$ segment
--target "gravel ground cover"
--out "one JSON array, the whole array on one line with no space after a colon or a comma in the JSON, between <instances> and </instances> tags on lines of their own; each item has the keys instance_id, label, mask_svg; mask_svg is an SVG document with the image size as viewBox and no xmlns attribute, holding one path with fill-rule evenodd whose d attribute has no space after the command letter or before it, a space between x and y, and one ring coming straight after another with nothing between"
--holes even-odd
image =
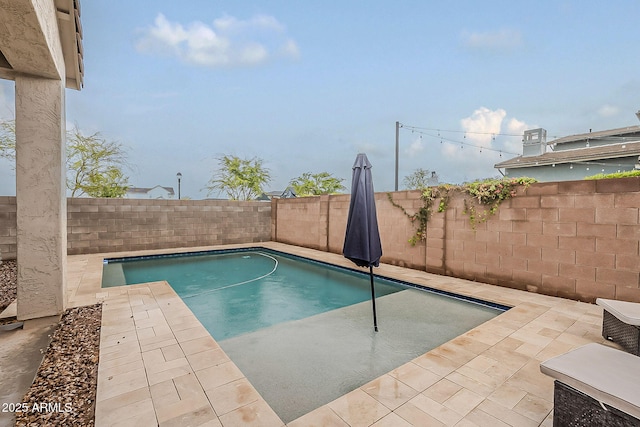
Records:
<instances>
[{"instance_id":1,"label":"gravel ground cover","mask_svg":"<svg viewBox=\"0 0 640 427\"><path fill-rule=\"evenodd\" d=\"M31 387L22 400L20 411L16 411L16 426L93 426L95 422L95 402L96 394L102 305L95 305L68 309L62 315ZM16 298L16 261L3 261L0 265L0 312Z\"/></svg>"}]
</instances>

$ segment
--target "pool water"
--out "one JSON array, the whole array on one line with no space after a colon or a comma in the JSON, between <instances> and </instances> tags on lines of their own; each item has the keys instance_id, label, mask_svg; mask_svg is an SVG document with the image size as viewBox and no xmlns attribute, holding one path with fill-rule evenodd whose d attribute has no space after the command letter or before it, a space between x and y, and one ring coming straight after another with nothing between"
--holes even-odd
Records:
<instances>
[{"instance_id":1,"label":"pool water","mask_svg":"<svg viewBox=\"0 0 640 427\"><path fill-rule=\"evenodd\" d=\"M263 249L252 249L229 252L153 257L131 260L125 259L105 261L102 287L166 280L282 420L287 423L349 392L504 312L506 308L418 289L413 285L379 277L375 278L376 301L379 332L373 332L370 285L368 274Z\"/></svg>"},{"instance_id":2,"label":"pool water","mask_svg":"<svg viewBox=\"0 0 640 427\"><path fill-rule=\"evenodd\" d=\"M102 287L106 287L166 280L218 342L222 340L284 322L305 318L313 315L362 302L371 299L370 283L368 278L356 272L316 263L305 262L283 255L261 251L242 252L175 257L155 258L122 262L108 262L104 267ZM381 296L400 291L403 287L390 281L375 279L376 296Z\"/></svg>"}]
</instances>

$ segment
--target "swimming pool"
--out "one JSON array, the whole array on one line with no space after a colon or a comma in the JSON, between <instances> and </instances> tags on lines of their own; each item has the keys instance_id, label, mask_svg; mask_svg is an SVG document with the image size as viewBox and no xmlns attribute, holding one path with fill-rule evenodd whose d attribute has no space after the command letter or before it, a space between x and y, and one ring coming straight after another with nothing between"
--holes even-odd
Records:
<instances>
[{"instance_id":1,"label":"swimming pool","mask_svg":"<svg viewBox=\"0 0 640 427\"><path fill-rule=\"evenodd\" d=\"M420 290L407 283L375 277L380 333L373 333L368 275L356 271L261 248L126 259L110 259L104 266L103 287L162 280L167 280L229 356L280 417L286 423L378 377L501 313L506 307L486 305L480 301Z\"/></svg>"},{"instance_id":2,"label":"swimming pool","mask_svg":"<svg viewBox=\"0 0 640 427\"><path fill-rule=\"evenodd\" d=\"M158 257L149 257L106 260L103 270L102 287L107 287L166 280L194 313L217 341L222 340L280 323L304 318L321 313L365 301L371 298L369 283L360 273L329 265L300 260L286 254L263 250L241 250L243 251L191 253ZM387 280L376 280L376 295L381 296L402 290L398 284Z\"/></svg>"}]
</instances>

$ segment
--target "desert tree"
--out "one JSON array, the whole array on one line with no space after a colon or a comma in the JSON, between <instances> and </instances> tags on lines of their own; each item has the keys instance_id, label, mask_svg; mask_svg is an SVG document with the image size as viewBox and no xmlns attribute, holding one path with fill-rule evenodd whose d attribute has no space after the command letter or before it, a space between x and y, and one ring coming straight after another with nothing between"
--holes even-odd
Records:
<instances>
[{"instance_id":1,"label":"desert tree","mask_svg":"<svg viewBox=\"0 0 640 427\"><path fill-rule=\"evenodd\" d=\"M244 159L237 156L229 155L224 155L217 158L218 163L218 167L209 181L206 187L210 196L213 192L224 193L232 200L251 200L256 198L264 192L263 188L271 179L270 172L264 165L263 160L258 158Z\"/></svg>"}]
</instances>

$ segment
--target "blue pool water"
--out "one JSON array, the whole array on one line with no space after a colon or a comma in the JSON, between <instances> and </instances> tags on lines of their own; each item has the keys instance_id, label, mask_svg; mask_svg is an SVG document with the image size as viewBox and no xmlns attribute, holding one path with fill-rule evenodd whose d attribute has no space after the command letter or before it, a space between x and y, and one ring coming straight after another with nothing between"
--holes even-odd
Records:
<instances>
[{"instance_id":1,"label":"blue pool water","mask_svg":"<svg viewBox=\"0 0 640 427\"><path fill-rule=\"evenodd\" d=\"M427 291L413 284L375 277L375 285L379 332L373 331L369 275L360 272L260 248L244 250L109 260L104 265L102 287L166 280L283 421L288 423L495 317L507 308L433 290Z\"/></svg>"},{"instance_id":2,"label":"blue pool water","mask_svg":"<svg viewBox=\"0 0 640 427\"><path fill-rule=\"evenodd\" d=\"M123 262L109 262L104 265L103 287L142 283L166 280L196 315L200 321L218 341L280 323L304 318L324 312L366 301L371 298L369 279L361 274L322 264L306 262L279 254L263 251L244 251L229 253L143 259ZM386 280L376 279L375 284L376 296L382 296L402 290L402 286Z\"/></svg>"}]
</instances>

